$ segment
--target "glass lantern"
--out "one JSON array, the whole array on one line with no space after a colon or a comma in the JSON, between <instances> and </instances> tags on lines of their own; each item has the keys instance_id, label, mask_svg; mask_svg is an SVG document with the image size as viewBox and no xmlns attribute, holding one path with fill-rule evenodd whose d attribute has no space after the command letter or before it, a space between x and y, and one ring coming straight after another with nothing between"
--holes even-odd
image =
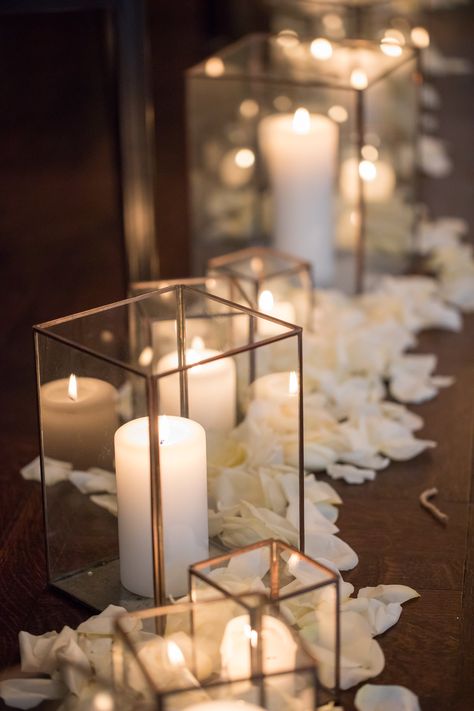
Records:
<instances>
[{"instance_id":1,"label":"glass lantern","mask_svg":"<svg viewBox=\"0 0 474 711\"><path fill-rule=\"evenodd\" d=\"M229 302L191 286L177 285L34 327L41 440L41 456L49 583L98 610L113 602L129 609L148 606L187 593L187 566L217 550L238 545L239 526L249 534L249 511L240 500L248 493L233 484L243 477L248 485L254 481L255 506L266 497L258 475L260 466L288 465L302 482L303 468L301 368L303 330ZM289 542L304 547L303 508L298 519L288 530ZM283 352L289 369L286 395L277 363ZM219 509L232 496L233 516L225 517ZM285 408L285 431L278 426L280 409ZM257 525L251 530L255 540L266 537ZM284 391L266 387L277 379Z\"/></svg>"},{"instance_id":2,"label":"glass lantern","mask_svg":"<svg viewBox=\"0 0 474 711\"><path fill-rule=\"evenodd\" d=\"M249 591L256 585L255 580L260 577L265 588L267 604L269 599L293 628L309 641L321 644L323 639L326 652L318 669L320 685L325 694L324 702L338 699L340 668L339 576L336 572L310 558L293 547L274 539L270 539L244 548L228 552L208 560L193 564L190 568L190 588L191 600L196 601L218 594L233 597L237 588L241 593L247 584Z\"/></svg>"},{"instance_id":3,"label":"glass lantern","mask_svg":"<svg viewBox=\"0 0 474 711\"><path fill-rule=\"evenodd\" d=\"M272 32L279 33L283 42L292 43L299 35L336 40L352 38L382 41L387 45L399 44L403 46L407 44L419 49L429 46L430 37L428 31L422 24L426 21L427 3L418 0L265 0L270 13L270 27Z\"/></svg>"},{"instance_id":4,"label":"glass lantern","mask_svg":"<svg viewBox=\"0 0 474 711\"><path fill-rule=\"evenodd\" d=\"M194 269L201 272L207 260L236 249L257 245L270 246L310 263L317 287L337 287L348 292L362 290L364 275L383 271L398 272L406 269L414 250L412 242L417 215L416 145L417 135L417 62L414 50L397 45L397 56L389 56L379 44L365 41L326 42L324 53L314 53L311 39L287 46L278 36L250 35L188 71L187 79Z\"/></svg>"},{"instance_id":5,"label":"glass lantern","mask_svg":"<svg viewBox=\"0 0 474 711\"><path fill-rule=\"evenodd\" d=\"M227 277L244 293L252 305L258 310L291 323L297 323L305 328L309 328L311 323L314 299L311 265L304 261L270 248L260 247L249 248L211 259L208 264L207 272L210 278Z\"/></svg>"},{"instance_id":6,"label":"glass lantern","mask_svg":"<svg viewBox=\"0 0 474 711\"><path fill-rule=\"evenodd\" d=\"M303 643L266 598L253 594L232 598L207 599L198 603L186 602L129 614L118 618L116 625L117 633L114 648L114 665L115 683L127 708L154 709L158 711L175 711L183 709L190 711L251 711L291 709L295 699L299 700L298 711L314 711L320 704L316 671L316 662Z\"/></svg>"}]
</instances>

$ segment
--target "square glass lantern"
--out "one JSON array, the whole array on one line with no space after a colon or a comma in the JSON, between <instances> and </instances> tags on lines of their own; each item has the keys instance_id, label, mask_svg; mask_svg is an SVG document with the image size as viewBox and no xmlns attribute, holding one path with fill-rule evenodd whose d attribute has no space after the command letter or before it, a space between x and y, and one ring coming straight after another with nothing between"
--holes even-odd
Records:
<instances>
[{"instance_id":1,"label":"square glass lantern","mask_svg":"<svg viewBox=\"0 0 474 711\"><path fill-rule=\"evenodd\" d=\"M240 593L255 590L259 579L264 587L266 604L270 601L301 636L316 649L324 648L323 660L318 666L318 675L321 691L324 695L324 702L338 699L340 679L340 626L339 603L339 576L335 571L305 555L295 548L279 540L269 539L244 548L228 552L202 562L193 564L190 568L190 593L192 601L198 601L217 594L227 597L236 597L236 590Z\"/></svg>"},{"instance_id":2,"label":"square glass lantern","mask_svg":"<svg viewBox=\"0 0 474 711\"><path fill-rule=\"evenodd\" d=\"M302 400L301 384L302 330L190 286L177 285L34 327L41 441L41 459L49 583L98 610L113 602L129 609L151 606L187 593L187 566L233 544L242 509L227 522L217 511L232 490L237 508L245 494L231 488L235 470L264 497L257 474L266 457L291 466L303 481ZM281 401L266 386L271 378L282 379L277 366L283 352L293 377L292 388ZM304 541L303 509L290 535L302 549ZM278 427L278 412L285 406L285 432ZM255 540L264 537L255 528Z\"/></svg>"},{"instance_id":3,"label":"square glass lantern","mask_svg":"<svg viewBox=\"0 0 474 711\"><path fill-rule=\"evenodd\" d=\"M243 291L254 308L292 323L297 323L305 328L310 328L314 303L314 295L311 265L303 260L267 247L251 247L208 260L207 272L210 278L225 276Z\"/></svg>"},{"instance_id":4,"label":"square glass lantern","mask_svg":"<svg viewBox=\"0 0 474 711\"><path fill-rule=\"evenodd\" d=\"M398 46L399 56L388 56L377 43L365 41L327 42L324 55L314 56L311 40L297 40L296 45L281 44L278 36L250 35L189 70L187 77L190 180L191 184L194 269L202 272L206 260L235 249L255 245L271 246L311 263L316 287L336 286L348 292L362 290L364 273L406 270L414 250L412 242L417 216L417 190L416 167L418 71L415 51Z\"/></svg>"},{"instance_id":5,"label":"square glass lantern","mask_svg":"<svg viewBox=\"0 0 474 711\"><path fill-rule=\"evenodd\" d=\"M291 43L300 35L337 40L348 38L367 39L378 41L383 41L385 45L409 45L420 49L428 47L430 39L428 30L423 26L429 6L421 0L265 0L270 13L270 27L272 32L279 33L282 42Z\"/></svg>"},{"instance_id":6,"label":"square glass lantern","mask_svg":"<svg viewBox=\"0 0 474 711\"><path fill-rule=\"evenodd\" d=\"M301 711L314 711L320 704L315 660L304 643L287 624L274 605L261 595L252 594L231 598L227 597L209 598L198 603L186 602L128 614L118 618L116 624L117 633L114 645L114 673L116 688L132 708L152 708L161 711L193 710L198 711L224 710L259 711L278 711L289 706L295 698L301 699Z\"/></svg>"}]
</instances>

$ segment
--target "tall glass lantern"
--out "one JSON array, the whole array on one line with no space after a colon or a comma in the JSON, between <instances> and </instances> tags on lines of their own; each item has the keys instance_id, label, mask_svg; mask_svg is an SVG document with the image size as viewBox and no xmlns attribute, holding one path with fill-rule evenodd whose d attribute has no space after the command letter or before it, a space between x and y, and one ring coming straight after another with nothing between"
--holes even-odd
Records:
<instances>
[{"instance_id":1,"label":"tall glass lantern","mask_svg":"<svg viewBox=\"0 0 474 711\"><path fill-rule=\"evenodd\" d=\"M337 286L349 292L362 289L364 273L406 270L413 248L412 237L417 215L416 194L417 82L416 55L411 48L397 46L397 56L386 52L381 44L364 41L328 42L315 48L312 40L281 41L281 36L250 35L188 71L187 82L194 271L202 272L207 259L250 245L271 246L310 263L317 287Z\"/></svg>"},{"instance_id":2,"label":"tall glass lantern","mask_svg":"<svg viewBox=\"0 0 474 711\"><path fill-rule=\"evenodd\" d=\"M302 329L186 285L176 285L34 327L35 334L42 472L49 582L56 588L100 610L113 603L134 609L187 594L187 566L217 551L239 546L242 534L256 541L269 535L265 525L251 525L255 516L248 503L249 487L253 487L252 505L264 507L265 493L259 478L260 467L290 466L300 482L303 476L302 409L301 381ZM282 400L263 386L272 378L281 379L277 361L283 349L293 383ZM288 542L304 548L303 506L296 521L287 528ZM289 426L284 433L277 427L282 406Z\"/></svg>"}]
</instances>

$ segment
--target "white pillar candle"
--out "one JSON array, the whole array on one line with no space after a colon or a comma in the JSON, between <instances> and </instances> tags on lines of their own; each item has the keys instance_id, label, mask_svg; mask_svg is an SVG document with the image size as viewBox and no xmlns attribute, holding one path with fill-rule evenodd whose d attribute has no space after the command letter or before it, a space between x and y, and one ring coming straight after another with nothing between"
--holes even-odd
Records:
<instances>
[{"instance_id":1,"label":"white pillar candle","mask_svg":"<svg viewBox=\"0 0 474 711\"><path fill-rule=\"evenodd\" d=\"M298 389L298 378L295 371L289 372L280 372L270 373L260 377L253 382L253 395L254 399L267 400L281 404L285 404L297 401Z\"/></svg>"},{"instance_id":2,"label":"white pillar candle","mask_svg":"<svg viewBox=\"0 0 474 711\"><path fill-rule=\"evenodd\" d=\"M265 314L289 323L294 323L296 315L294 306L291 302L274 300L272 292L268 290L264 290L259 294L258 301L258 310ZM265 336L272 336L282 332L281 327L277 324L261 319L258 324L258 330L260 335Z\"/></svg>"},{"instance_id":3,"label":"white pillar candle","mask_svg":"<svg viewBox=\"0 0 474 711\"><path fill-rule=\"evenodd\" d=\"M201 424L206 430L219 431L230 431L236 424L236 367L232 357L223 357L218 360L201 365L197 365L187 370L188 390L189 416ZM178 373L160 378L159 386L159 402L160 412L169 415L180 415L180 377ZM220 351L206 348L200 338L194 338L190 349L186 349L185 360L187 365L220 355ZM157 373L164 373L178 368L178 353L174 351L162 357L158 362Z\"/></svg>"},{"instance_id":4,"label":"white pillar candle","mask_svg":"<svg viewBox=\"0 0 474 711\"><path fill-rule=\"evenodd\" d=\"M263 119L259 126L259 142L268 167L270 180L273 190L273 229L275 245L280 249L296 255L312 264L317 285L326 286L332 284L334 273L333 199L338 143L338 129L335 123L324 115L310 114L304 109L298 109L295 114L272 115Z\"/></svg>"},{"instance_id":5,"label":"white pillar candle","mask_svg":"<svg viewBox=\"0 0 474 711\"><path fill-rule=\"evenodd\" d=\"M106 468L112 466L113 458L113 435L118 426L117 403L118 394L116 388L107 382L96 378L78 377L72 374L69 378L59 379L43 384L40 389L40 399L42 424L42 433L45 456L72 463L74 468L83 470L93 466Z\"/></svg>"},{"instance_id":6,"label":"white pillar candle","mask_svg":"<svg viewBox=\"0 0 474 711\"><path fill-rule=\"evenodd\" d=\"M251 666L250 647L256 645L258 632L250 627L250 618L247 614L231 619L226 626L220 648L223 673L226 678L233 680L249 678L252 671ZM297 645L289 629L278 619L270 615L263 615L261 634L263 673L269 675L294 670L295 664Z\"/></svg>"},{"instance_id":7,"label":"white pillar candle","mask_svg":"<svg viewBox=\"0 0 474 711\"><path fill-rule=\"evenodd\" d=\"M187 589L187 568L191 563L207 558L209 554L208 526L206 440L204 428L195 421L185 418L160 416L159 420L161 497L166 588L167 595L179 596L185 594ZM153 597L153 583L149 419L145 417L128 422L118 429L115 435L115 452L117 487L120 573L123 586L132 592L147 597Z\"/></svg>"},{"instance_id":8,"label":"white pillar candle","mask_svg":"<svg viewBox=\"0 0 474 711\"><path fill-rule=\"evenodd\" d=\"M342 197L352 205L358 204L359 195L360 177L363 183L363 194L364 198L368 203L383 202L391 198L395 189L396 179L395 172L392 166L388 162L380 160L373 161L367 160L360 161L356 158L348 158L342 163L340 177L340 186Z\"/></svg>"}]
</instances>

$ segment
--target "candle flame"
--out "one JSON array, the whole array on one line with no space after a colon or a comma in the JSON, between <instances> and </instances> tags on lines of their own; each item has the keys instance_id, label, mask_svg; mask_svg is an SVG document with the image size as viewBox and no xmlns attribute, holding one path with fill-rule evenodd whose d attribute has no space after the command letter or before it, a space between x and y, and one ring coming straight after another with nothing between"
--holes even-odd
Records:
<instances>
[{"instance_id":1,"label":"candle flame","mask_svg":"<svg viewBox=\"0 0 474 711\"><path fill-rule=\"evenodd\" d=\"M259 310L267 314L272 312L274 303L274 300L272 292L268 290L263 290L259 296L258 301Z\"/></svg>"},{"instance_id":2,"label":"candle flame","mask_svg":"<svg viewBox=\"0 0 474 711\"><path fill-rule=\"evenodd\" d=\"M338 105L333 105L335 106L331 106L328 112L329 117L334 121L338 123L343 123L347 121L348 117L348 113L346 109L342 106Z\"/></svg>"},{"instance_id":3,"label":"candle flame","mask_svg":"<svg viewBox=\"0 0 474 711\"><path fill-rule=\"evenodd\" d=\"M250 640L250 643L252 647L256 647L258 639L258 632L251 627L250 625L246 624L244 627L244 633L246 637Z\"/></svg>"},{"instance_id":4,"label":"candle flame","mask_svg":"<svg viewBox=\"0 0 474 711\"><path fill-rule=\"evenodd\" d=\"M361 178L364 182L371 182L376 179L377 171L375 164L371 161L367 160L362 160L359 164L359 174Z\"/></svg>"},{"instance_id":5,"label":"candle flame","mask_svg":"<svg viewBox=\"0 0 474 711\"><path fill-rule=\"evenodd\" d=\"M254 273L259 274L263 271L264 267L263 260L259 257L253 257L250 261L250 265L251 269Z\"/></svg>"},{"instance_id":6,"label":"candle flame","mask_svg":"<svg viewBox=\"0 0 474 711\"><path fill-rule=\"evenodd\" d=\"M330 59L332 57L333 51L332 45L330 41L326 39L322 38L317 38L311 42L310 51L314 58L322 61Z\"/></svg>"},{"instance_id":7,"label":"candle flame","mask_svg":"<svg viewBox=\"0 0 474 711\"><path fill-rule=\"evenodd\" d=\"M77 379L75 375L76 374L71 374L69 378L68 387L68 395L71 400L76 401L77 401L78 397L78 392Z\"/></svg>"},{"instance_id":8,"label":"candle flame","mask_svg":"<svg viewBox=\"0 0 474 711\"><path fill-rule=\"evenodd\" d=\"M288 561L288 565L290 569L296 565L299 562L300 558L299 554L295 553L292 553Z\"/></svg>"},{"instance_id":9,"label":"candle flame","mask_svg":"<svg viewBox=\"0 0 474 711\"><path fill-rule=\"evenodd\" d=\"M153 348L150 346L146 346L141 352L138 359L139 365L146 367L150 365L153 360Z\"/></svg>"},{"instance_id":10,"label":"candle flame","mask_svg":"<svg viewBox=\"0 0 474 711\"><path fill-rule=\"evenodd\" d=\"M177 644L173 641L169 641L167 645L167 653L169 661L173 666L183 666L185 662L184 656L181 650Z\"/></svg>"},{"instance_id":11,"label":"candle flame","mask_svg":"<svg viewBox=\"0 0 474 711\"><path fill-rule=\"evenodd\" d=\"M307 109L300 107L295 112L293 118L292 124L292 128L294 132L301 135L305 135L309 133L311 124L310 121L310 115Z\"/></svg>"},{"instance_id":12,"label":"candle flame","mask_svg":"<svg viewBox=\"0 0 474 711\"><path fill-rule=\"evenodd\" d=\"M255 154L251 149L247 148L239 149L235 155L234 159L237 166L242 169L247 169L253 166L255 162Z\"/></svg>"},{"instance_id":13,"label":"candle flame","mask_svg":"<svg viewBox=\"0 0 474 711\"><path fill-rule=\"evenodd\" d=\"M298 379L296 371L291 371L289 377L289 394L292 395L296 395L298 392Z\"/></svg>"},{"instance_id":14,"label":"candle flame","mask_svg":"<svg viewBox=\"0 0 474 711\"><path fill-rule=\"evenodd\" d=\"M359 68L353 70L350 77L350 81L351 85L354 89L361 90L367 88L368 84L368 79L367 75L365 71Z\"/></svg>"},{"instance_id":15,"label":"candle flame","mask_svg":"<svg viewBox=\"0 0 474 711\"><path fill-rule=\"evenodd\" d=\"M387 56L392 57L397 57L401 56L403 50L396 38L384 36L380 43L380 48L383 53Z\"/></svg>"},{"instance_id":16,"label":"candle flame","mask_svg":"<svg viewBox=\"0 0 474 711\"><path fill-rule=\"evenodd\" d=\"M92 701L92 705L93 711L112 711L114 708L114 700L111 694L107 691L99 691L94 697Z\"/></svg>"}]
</instances>

